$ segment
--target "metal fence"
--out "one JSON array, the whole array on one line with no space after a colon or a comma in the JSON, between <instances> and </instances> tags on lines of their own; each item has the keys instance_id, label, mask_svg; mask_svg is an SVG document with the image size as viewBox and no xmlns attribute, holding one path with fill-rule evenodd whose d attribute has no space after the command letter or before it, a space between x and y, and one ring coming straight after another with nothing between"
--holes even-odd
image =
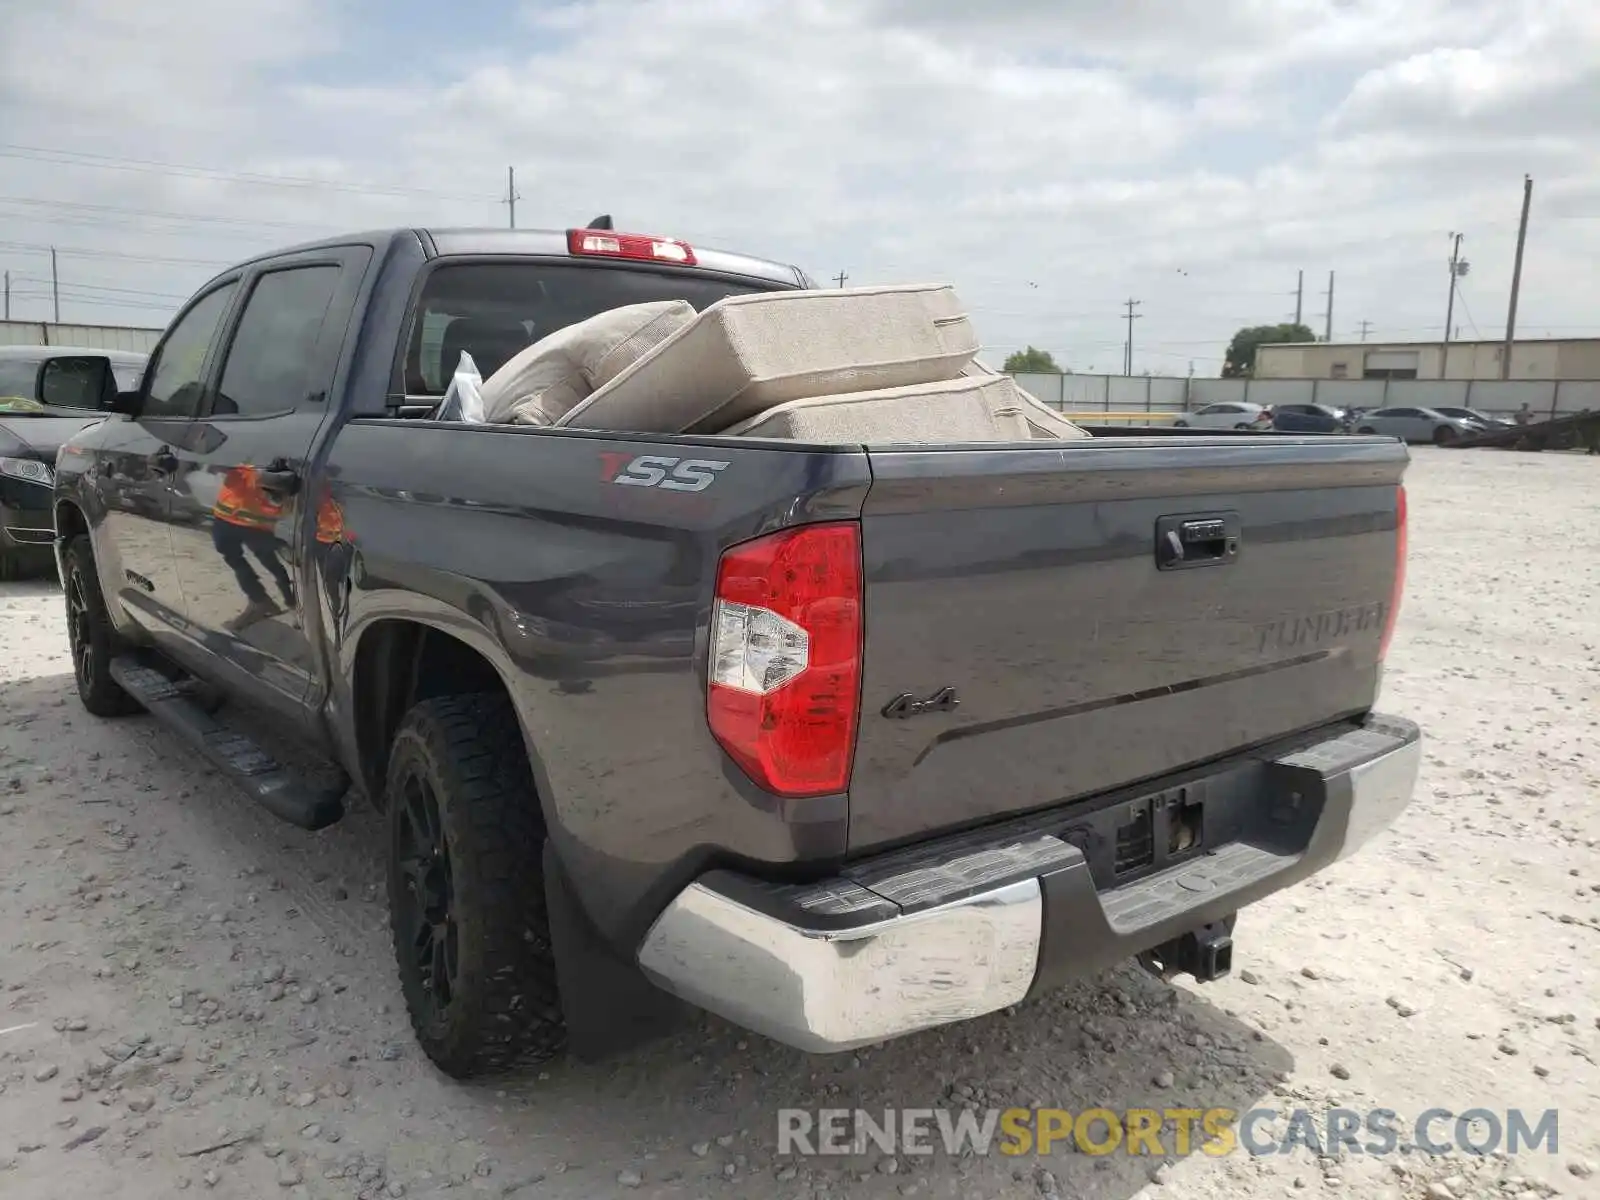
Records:
<instances>
[{"instance_id":1,"label":"metal fence","mask_svg":"<svg viewBox=\"0 0 1600 1200\"><path fill-rule=\"evenodd\" d=\"M1170 421L1177 414L1220 402L1246 402L1264 405L1315 403L1344 408L1423 407L1469 407L1494 415L1510 415L1527 403L1536 417L1544 419L1600 408L1600 380L1560 381L1285 380L1217 379L1029 373L1014 376L1019 386L1050 407L1086 418L1101 414L1125 424L1152 424Z\"/></svg>"},{"instance_id":2,"label":"metal fence","mask_svg":"<svg viewBox=\"0 0 1600 1200\"><path fill-rule=\"evenodd\" d=\"M153 349L163 330L154 328L94 325L77 325L27 321L0 321L0 345L63 346L148 353Z\"/></svg>"}]
</instances>

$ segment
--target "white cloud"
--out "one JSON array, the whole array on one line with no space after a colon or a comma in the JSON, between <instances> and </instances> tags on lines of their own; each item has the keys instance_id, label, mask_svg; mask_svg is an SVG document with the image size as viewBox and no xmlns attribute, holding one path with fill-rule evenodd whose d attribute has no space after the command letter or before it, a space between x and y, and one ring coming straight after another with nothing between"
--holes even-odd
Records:
<instances>
[{"instance_id":1,"label":"white cloud","mask_svg":"<svg viewBox=\"0 0 1600 1200\"><path fill-rule=\"evenodd\" d=\"M1381 335L1429 336L1442 319L1446 232L1467 232L1469 317L1488 335L1502 318L1523 172L1539 180L1521 309L1526 332L1600 330L1600 303L1581 265L1600 245L1600 196L1600 153L1591 136L1600 103L1600 19L1580 0L1222 0L1209 5L1014 0L984 7L948 0L587 0L500 18L451 18L465 31L441 37L438 13L400 5L337 8L310 0L165 1L127 8L111 0L62 0L0 11L0 128L23 145L411 190L382 194L0 157L0 264L29 279L16 305L41 316L40 257L6 245L51 243L130 256L65 258L69 317L154 321L209 268L148 258L224 260L324 232L389 224L501 224L505 164L517 165L521 223L563 226L609 211L622 223L798 262L820 277L844 270L855 280L949 277L967 294L986 340L1003 349L1033 341L1082 369L1120 362L1120 301L1143 298L1135 358L1142 368L1210 372L1234 327L1288 316L1298 268L1307 271L1305 313L1318 314L1327 270L1337 269L1336 336L1369 319ZM18 198L124 209L50 208ZM386 22L380 50L362 32Z\"/></svg>"}]
</instances>

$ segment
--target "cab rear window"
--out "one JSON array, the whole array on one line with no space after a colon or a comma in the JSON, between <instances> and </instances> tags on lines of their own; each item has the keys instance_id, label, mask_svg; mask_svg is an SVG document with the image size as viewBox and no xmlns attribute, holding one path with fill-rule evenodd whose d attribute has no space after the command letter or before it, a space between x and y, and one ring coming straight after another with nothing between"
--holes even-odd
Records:
<instances>
[{"instance_id":1,"label":"cab rear window","mask_svg":"<svg viewBox=\"0 0 1600 1200\"><path fill-rule=\"evenodd\" d=\"M613 308L654 301L682 299L700 310L726 297L774 289L763 286L686 273L606 265L569 264L542 261L521 263L469 263L439 266L427 277L410 323L404 362L404 390L409 397L440 396L446 389L462 350L468 351L485 379L525 346L563 328Z\"/></svg>"}]
</instances>

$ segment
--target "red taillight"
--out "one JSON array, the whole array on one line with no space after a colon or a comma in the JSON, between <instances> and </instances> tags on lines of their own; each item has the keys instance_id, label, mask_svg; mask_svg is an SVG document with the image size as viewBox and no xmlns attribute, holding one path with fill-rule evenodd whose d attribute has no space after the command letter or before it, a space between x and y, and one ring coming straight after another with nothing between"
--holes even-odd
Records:
<instances>
[{"instance_id":1,"label":"red taillight","mask_svg":"<svg viewBox=\"0 0 1600 1200\"><path fill-rule=\"evenodd\" d=\"M844 791L848 785L858 721L862 644L862 579L860 533L857 523L821 523L790 529L729 548L719 562L710 643L708 721L715 739L752 779L767 791L792 798Z\"/></svg>"},{"instance_id":2,"label":"red taillight","mask_svg":"<svg viewBox=\"0 0 1600 1200\"><path fill-rule=\"evenodd\" d=\"M1408 542L1408 522L1406 490L1402 484L1397 490L1397 516L1395 572L1392 592L1386 614L1380 646L1380 662L1385 658L1393 635L1404 591Z\"/></svg>"},{"instance_id":3,"label":"red taillight","mask_svg":"<svg viewBox=\"0 0 1600 1200\"><path fill-rule=\"evenodd\" d=\"M604 257L659 262L689 266L697 265L695 253L689 245L674 239L615 232L607 230L572 229L568 231L569 252L574 255Z\"/></svg>"}]
</instances>

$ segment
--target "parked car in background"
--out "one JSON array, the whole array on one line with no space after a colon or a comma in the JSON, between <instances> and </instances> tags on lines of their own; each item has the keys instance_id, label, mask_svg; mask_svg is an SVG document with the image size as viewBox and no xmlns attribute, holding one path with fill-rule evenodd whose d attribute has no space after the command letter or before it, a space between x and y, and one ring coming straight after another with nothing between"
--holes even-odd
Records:
<instances>
[{"instance_id":1,"label":"parked car in background","mask_svg":"<svg viewBox=\"0 0 1600 1200\"><path fill-rule=\"evenodd\" d=\"M1224 402L1211 404L1193 412L1180 415L1173 423L1178 428L1225 429L1247 430L1272 428L1272 411L1263 406L1246 402Z\"/></svg>"},{"instance_id":2,"label":"parked car in background","mask_svg":"<svg viewBox=\"0 0 1600 1200\"><path fill-rule=\"evenodd\" d=\"M1345 426L1345 418L1342 410L1321 404L1286 404L1275 406L1271 411L1272 428L1285 432L1318 433L1334 433L1342 431Z\"/></svg>"},{"instance_id":3,"label":"parked car in background","mask_svg":"<svg viewBox=\"0 0 1600 1200\"><path fill-rule=\"evenodd\" d=\"M1411 407L1394 407L1375 410L1362 415L1356 425L1356 433L1393 436L1407 442L1431 442L1437 444L1449 443L1457 438L1482 432L1484 428L1478 421L1448 416L1436 409Z\"/></svg>"},{"instance_id":4,"label":"parked car in background","mask_svg":"<svg viewBox=\"0 0 1600 1200\"><path fill-rule=\"evenodd\" d=\"M1475 409L1463 407L1435 407L1435 411L1447 417L1477 422L1487 429L1499 429L1512 427L1513 422L1507 419L1491 416Z\"/></svg>"},{"instance_id":5,"label":"parked car in background","mask_svg":"<svg viewBox=\"0 0 1600 1200\"><path fill-rule=\"evenodd\" d=\"M138 353L30 345L0 347L0 581L52 566L54 529L51 511L55 454L61 443L109 410L118 392L137 389L147 356Z\"/></svg>"}]
</instances>

